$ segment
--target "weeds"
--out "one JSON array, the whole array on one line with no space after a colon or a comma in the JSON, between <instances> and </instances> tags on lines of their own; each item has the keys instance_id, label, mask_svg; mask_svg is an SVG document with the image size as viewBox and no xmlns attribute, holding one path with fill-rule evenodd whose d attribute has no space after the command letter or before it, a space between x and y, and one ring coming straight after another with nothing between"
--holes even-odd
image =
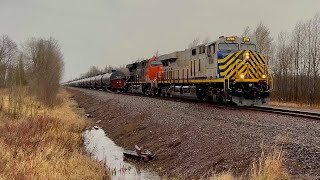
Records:
<instances>
[{"instance_id":1,"label":"weeds","mask_svg":"<svg viewBox=\"0 0 320 180\"><path fill-rule=\"evenodd\" d=\"M64 91L59 94L63 104L58 107L47 109L42 107L38 107L38 103L34 101L32 103L32 98L22 98L16 93L24 91L8 92L15 94L10 97L6 97L7 102L3 106L7 113L19 114L19 118L13 119L14 116L5 116L0 114L0 177L7 179L96 179L109 178L109 174L105 170L103 165L92 160L84 154L82 146L82 139L81 134L87 123L72 111L72 106L77 106L67 98L67 93Z\"/></svg>"},{"instance_id":2,"label":"weeds","mask_svg":"<svg viewBox=\"0 0 320 180\"><path fill-rule=\"evenodd\" d=\"M313 109L320 109L320 105L318 104L314 104L298 103L291 102L277 101L271 101L267 104L273 106L280 106L297 108Z\"/></svg>"},{"instance_id":3,"label":"weeds","mask_svg":"<svg viewBox=\"0 0 320 180\"><path fill-rule=\"evenodd\" d=\"M4 107L4 92L5 94L4 90L0 89L0 112L3 111Z\"/></svg>"},{"instance_id":4,"label":"weeds","mask_svg":"<svg viewBox=\"0 0 320 180\"><path fill-rule=\"evenodd\" d=\"M283 151L278 149L274 149L272 153L266 155L262 147L262 151L258 161L253 161L250 168L249 169L249 175L245 177L247 178L241 177L236 177L229 171L216 174L211 178L209 179L214 180L240 180L244 179L253 180L286 180L290 179L288 172L283 163Z\"/></svg>"},{"instance_id":5,"label":"weeds","mask_svg":"<svg viewBox=\"0 0 320 180\"><path fill-rule=\"evenodd\" d=\"M250 171L250 179L255 180L283 180L290 179L289 175L283 163L283 152L282 150L274 149L274 151L270 154L266 156L263 150L262 149L261 155L258 161L259 162L253 162Z\"/></svg>"},{"instance_id":6,"label":"weeds","mask_svg":"<svg viewBox=\"0 0 320 180\"><path fill-rule=\"evenodd\" d=\"M227 171L229 172L224 172L217 174L216 174L211 178L209 179L214 180L232 180L236 179L231 172Z\"/></svg>"}]
</instances>

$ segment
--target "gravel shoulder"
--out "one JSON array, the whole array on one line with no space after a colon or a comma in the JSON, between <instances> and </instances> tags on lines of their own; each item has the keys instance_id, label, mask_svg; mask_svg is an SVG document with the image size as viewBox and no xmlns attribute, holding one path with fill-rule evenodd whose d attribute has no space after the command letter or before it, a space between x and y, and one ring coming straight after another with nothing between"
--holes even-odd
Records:
<instances>
[{"instance_id":1,"label":"gravel shoulder","mask_svg":"<svg viewBox=\"0 0 320 180\"><path fill-rule=\"evenodd\" d=\"M85 89L74 90L74 97L80 106L93 116L94 120L101 120L101 125L109 137L118 145L128 149L133 149L134 145L142 146L155 152L157 158L147 163L140 163L141 166L155 170L161 175L166 175L170 177L191 178L198 178L210 176L214 172L230 170L238 175L246 174L253 159L259 158L262 144L266 152L275 147L284 149L285 155L285 163L291 175L298 176L320 176L320 122L287 116L261 112L217 107L203 104L183 102L176 102L169 100L126 95Z\"/></svg>"}]
</instances>

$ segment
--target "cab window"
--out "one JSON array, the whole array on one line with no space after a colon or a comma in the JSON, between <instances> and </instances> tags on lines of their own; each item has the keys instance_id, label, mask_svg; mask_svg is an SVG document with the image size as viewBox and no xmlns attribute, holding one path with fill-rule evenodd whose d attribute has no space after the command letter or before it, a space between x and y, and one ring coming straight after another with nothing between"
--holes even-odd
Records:
<instances>
[{"instance_id":1,"label":"cab window","mask_svg":"<svg viewBox=\"0 0 320 180\"><path fill-rule=\"evenodd\" d=\"M241 46L241 50L247 50L256 51L256 45L254 44L246 44L242 43Z\"/></svg>"},{"instance_id":2,"label":"cab window","mask_svg":"<svg viewBox=\"0 0 320 180\"><path fill-rule=\"evenodd\" d=\"M158 66L162 65L162 62L160 61L151 61L151 65L154 66Z\"/></svg>"},{"instance_id":3,"label":"cab window","mask_svg":"<svg viewBox=\"0 0 320 180\"><path fill-rule=\"evenodd\" d=\"M192 55L196 55L196 49L192 49Z\"/></svg>"},{"instance_id":4,"label":"cab window","mask_svg":"<svg viewBox=\"0 0 320 180\"><path fill-rule=\"evenodd\" d=\"M239 50L239 45L236 43L220 43L218 46L219 50L223 51L234 52Z\"/></svg>"},{"instance_id":5,"label":"cab window","mask_svg":"<svg viewBox=\"0 0 320 180\"><path fill-rule=\"evenodd\" d=\"M214 54L215 52L215 44L211 44L208 48L208 54Z\"/></svg>"}]
</instances>

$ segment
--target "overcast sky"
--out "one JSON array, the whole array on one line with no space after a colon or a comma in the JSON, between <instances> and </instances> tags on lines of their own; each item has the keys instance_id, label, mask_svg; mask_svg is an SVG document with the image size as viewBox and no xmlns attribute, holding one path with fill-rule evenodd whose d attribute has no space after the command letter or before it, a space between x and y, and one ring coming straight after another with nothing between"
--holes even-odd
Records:
<instances>
[{"instance_id":1,"label":"overcast sky","mask_svg":"<svg viewBox=\"0 0 320 180\"><path fill-rule=\"evenodd\" d=\"M107 65L118 65L130 63L140 57L151 57L157 49L161 54L185 49L192 40L196 37L203 39L208 36L213 40L222 35L241 35L246 26L254 27L261 21L270 28L274 37L282 30L291 30L298 21L310 18L320 11L320 0L190 0L0 0L0 34L6 34L19 44L31 37L53 37L59 41L65 60L65 70L64 81L74 78L87 71L90 65L96 65L103 68Z\"/></svg>"}]
</instances>

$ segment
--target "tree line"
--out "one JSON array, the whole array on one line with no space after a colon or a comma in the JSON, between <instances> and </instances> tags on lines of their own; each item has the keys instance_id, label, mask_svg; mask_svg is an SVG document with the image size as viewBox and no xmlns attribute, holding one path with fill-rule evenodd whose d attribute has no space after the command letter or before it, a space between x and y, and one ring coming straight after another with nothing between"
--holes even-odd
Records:
<instances>
[{"instance_id":1,"label":"tree line","mask_svg":"<svg viewBox=\"0 0 320 180\"><path fill-rule=\"evenodd\" d=\"M124 73L125 75L129 75L129 72L125 65L117 66L106 65L104 69L100 69L99 67L95 66L90 66L88 71L80 75L80 78L85 78L94 76L106 73L110 73L114 70L120 71Z\"/></svg>"},{"instance_id":2,"label":"tree line","mask_svg":"<svg viewBox=\"0 0 320 180\"><path fill-rule=\"evenodd\" d=\"M58 41L52 38L44 39L46 38L31 38L24 42L20 47L7 35L2 35L0 38L0 88L9 88L12 92L17 89L23 87L27 88L29 94L34 96L41 102L46 105L50 106L56 104L56 97L59 89L60 79L61 81L64 65L63 58Z\"/></svg>"},{"instance_id":3,"label":"tree line","mask_svg":"<svg viewBox=\"0 0 320 180\"><path fill-rule=\"evenodd\" d=\"M251 37L257 44L258 51L265 55L268 60L269 66L272 73L274 87L272 93L272 100L286 102L301 103L311 105L318 105L320 102L320 79L319 75L320 65L320 15L316 14L314 17L297 23L292 31L281 31L275 39L271 36L269 28L262 23L259 24L253 32L251 32L249 27L245 28L243 35Z\"/></svg>"}]
</instances>

